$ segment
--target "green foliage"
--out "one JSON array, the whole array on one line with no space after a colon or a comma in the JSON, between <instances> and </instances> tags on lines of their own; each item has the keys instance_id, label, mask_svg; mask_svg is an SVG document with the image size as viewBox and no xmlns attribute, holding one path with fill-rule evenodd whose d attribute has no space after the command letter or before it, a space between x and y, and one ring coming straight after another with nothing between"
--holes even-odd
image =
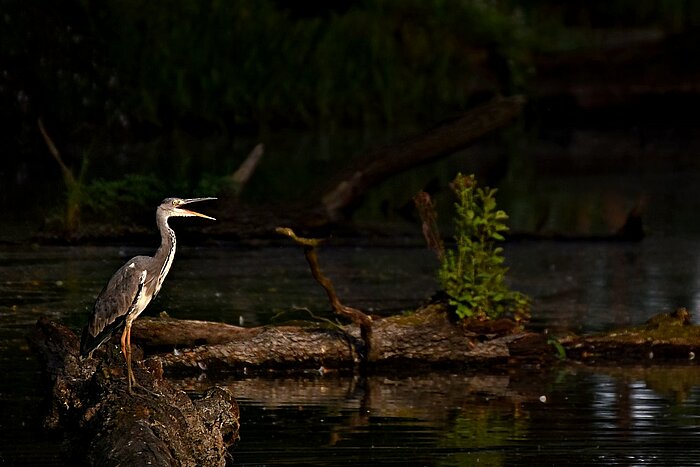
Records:
<instances>
[{"instance_id":1,"label":"green foliage","mask_svg":"<svg viewBox=\"0 0 700 467\"><path fill-rule=\"evenodd\" d=\"M63 178L66 189L66 208L64 217L62 221L64 229L69 234L74 233L78 230L81 219L81 208L83 204L85 182L84 182L89 160L89 151L86 150L83 154L81 161L79 174L76 178L71 172L64 172Z\"/></svg>"},{"instance_id":2,"label":"green foliage","mask_svg":"<svg viewBox=\"0 0 700 467\"><path fill-rule=\"evenodd\" d=\"M121 225L138 219L145 211L150 212L152 208L162 197L164 190L162 183L153 177L134 174L129 174L121 178L113 180L96 179L85 183L82 176L66 186L65 213L59 218L50 219L67 235L71 236L79 233L82 224L97 220L100 224L111 225ZM119 213L115 218L114 213Z\"/></svg>"},{"instance_id":3,"label":"green foliage","mask_svg":"<svg viewBox=\"0 0 700 467\"><path fill-rule=\"evenodd\" d=\"M452 187L457 196L455 223L455 248L446 251L439 270L439 279L443 289L450 298L450 304L456 307L456 313L461 318L495 319L511 312L516 319L527 319L529 315L529 299L523 294L510 290L505 283L505 275L508 269L504 264L503 250L497 243L504 240L503 233L508 230L506 213L496 208L495 189L478 187L474 175L466 176L459 174L454 180Z\"/></svg>"},{"instance_id":4,"label":"green foliage","mask_svg":"<svg viewBox=\"0 0 700 467\"><path fill-rule=\"evenodd\" d=\"M126 106L136 111L139 118L158 124L167 124L169 119L186 119L192 116L215 121L233 119L235 123L266 123L289 119L314 124L320 121L351 121L355 123L392 122L403 113L464 105L470 94L470 81L478 80L481 72L462 56L462 44L475 42L493 48L493 53L513 55L505 44L523 44L516 35L523 27L511 18L509 11L477 2L455 3L451 8L442 2L402 1L361 2L349 8L323 16L322 12L299 15L291 8L281 8L274 2L263 0L207 3L184 0L145 3L131 0L112 0L105 4L109 27L96 18L95 27L113 34L105 46L119 68L115 71L127 94Z\"/></svg>"},{"instance_id":5,"label":"green foliage","mask_svg":"<svg viewBox=\"0 0 700 467\"><path fill-rule=\"evenodd\" d=\"M62 177L66 189L65 200L65 212L63 217L59 219L63 230L70 235L74 234L79 228L81 217L80 213L82 204L84 180L89 160L90 151L86 149L83 153L81 162L79 175L76 177L73 170L66 165L61 156L60 152L45 128L41 118L37 122L39 131L43 138L49 152L61 169Z\"/></svg>"},{"instance_id":6,"label":"green foliage","mask_svg":"<svg viewBox=\"0 0 700 467\"><path fill-rule=\"evenodd\" d=\"M107 0L103 1L75 0L60 5L44 0L33 2L13 2L4 14L7 41L0 42L0 53L19 61L26 60L33 79L23 80L11 75L9 83L30 81L35 88L15 90L29 93L47 120L61 121L63 127L73 127L77 122L106 123L121 127L185 126L229 128L231 124L294 124L349 123L357 125L440 117L452 110L466 107L474 90L509 93L500 86L521 75L528 62L529 27L516 8L501 2L425 0L385 0L308 6L270 0L205 1L197 0ZM487 69L491 62L499 64L496 72Z\"/></svg>"},{"instance_id":7,"label":"green foliage","mask_svg":"<svg viewBox=\"0 0 700 467\"><path fill-rule=\"evenodd\" d=\"M163 185L159 180L152 176L133 174L127 174L122 179L110 180L96 179L83 187L81 199L83 204L95 214L102 218L112 219L111 214L119 211L121 220L123 220L122 216L137 213L144 210L150 210L155 203L159 201L164 191Z\"/></svg>"},{"instance_id":8,"label":"green foliage","mask_svg":"<svg viewBox=\"0 0 700 467\"><path fill-rule=\"evenodd\" d=\"M3 1L3 27L0 31L0 55L8 65L0 93L0 113L11 123L16 116L39 114L66 130L82 123L128 128L162 126L229 128L231 124L323 124L327 122L359 125L438 117L467 105L474 92L488 91L504 94L522 91L533 71L535 53L592 46L598 27L659 28L673 33L695 30L700 22L700 2L670 0L611 0L607 2L556 2L552 0L360 0L353 2L284 2L272 0L154 0L147 2L133 0Z\"/></svg>"},{"instance_id":9,"label":"green foliage","mask_svg":"<svg viewBox=\"0 0 700 467\"><path fill-rule=\"evenodd\" d=\"M566 360L567 355L566 354L566 350L559 340L559 339L554 336L549 336L547 340L547 344L553 346L557 353L557 358L560 360Z\"/></svg>"}]
</instances>

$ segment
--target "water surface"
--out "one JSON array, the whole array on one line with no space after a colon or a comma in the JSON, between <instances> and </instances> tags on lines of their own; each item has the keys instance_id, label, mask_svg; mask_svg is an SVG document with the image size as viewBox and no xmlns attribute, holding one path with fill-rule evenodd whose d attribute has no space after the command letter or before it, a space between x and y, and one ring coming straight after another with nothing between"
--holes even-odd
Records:
<instances>
[{"instance_id":1,"label":"water surface","mask_svg":"<svg viewBox=\"0 0 700 467\"><path fill-rule=\"evenodd\" d=\"M566 366L550 369L526 368L506 373L453 373L377 375L365 378L349 375L311 373L283 379L250 378L219 383L229 385L241 404L241 439L233 452L236 465L304 464L309 465L530 465L595 464L616 465L691 465L699 458L700 371L693 365L680 368L591 369ZM655 237L639 243L609 242L516 242L506 245L512 286L535 297L531 327L553 333L594 331L642 322L655 313L683 305L696 312L700 293L697 239ZM38 366L24 338L41 314L62 320L77 330L83 325L95 297L110 275L130 256L152 251L147 247L110 247L0 246L0 402L2 409L0 459L11 465L61 465L59 439L40 430L42 394ZM329 315L325 294L312 280L301 252L297 247L240 248L233 245L197 248L183 244L161 294L146 312L152 315L164 311L177 318L211 319L250 326L277 321ZM321 265L347 304L378 314L401 312L427 300L437 287L434 277L436 262L431 253L419 247L329 247L320 250ZM198 379L179 382L187 390L200 391L217 377L203 373Z\"/></svg>"}]
</instances>

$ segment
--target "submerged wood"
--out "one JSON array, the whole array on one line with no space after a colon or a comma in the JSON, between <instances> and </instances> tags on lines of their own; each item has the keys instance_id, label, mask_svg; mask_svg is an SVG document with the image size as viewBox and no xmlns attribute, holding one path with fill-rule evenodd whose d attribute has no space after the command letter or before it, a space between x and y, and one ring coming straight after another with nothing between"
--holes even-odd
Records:
<instances>
[{"instance_id":1,"label":"submerged wood","mask_svg":"<svg viewBox=\"0 0 700 467\"><path fill-rule=\"evenodd\" d=\"M143 387L131 395L127 389L124 360L115 346L105 344L95 352L95 357L81 361L79 355L79 338L65 326L40 318L30 339L43 364L48 400L48 414L45 419L45 427L65 432L68 459L73 463L98 466L123 465L191 466L202 465L223 466L230 455L227 448L238 438L239 420L238 406L232 395L225 389L215 387L206 392L203 398L194 401L163 378L163 371L156 361L150 361L147 367L140 363L133 365L137 380Z\"/></svg>"}]
</instances>

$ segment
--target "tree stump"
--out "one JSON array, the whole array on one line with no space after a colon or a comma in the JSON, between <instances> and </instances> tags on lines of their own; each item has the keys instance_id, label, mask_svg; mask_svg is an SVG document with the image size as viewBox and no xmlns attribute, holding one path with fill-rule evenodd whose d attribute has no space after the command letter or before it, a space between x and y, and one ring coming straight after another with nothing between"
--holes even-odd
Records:
<instances>
[{"instance_id":1,"label":"tree stump","mask_svg":"<svg viewBox=\"0 0 700 467\"><path fill-rule=\"evenodd\" d=\"M67 456L71 462L94 466L127 465L195 466L200 465L223 466L230 455L228 449L238 436L239 416L237 403L227 390L215 387L206 392L203 397L195 401L163 379L163 370L156 362L150 361L148 368L142 365L136 355L134 369L137 380L143 387L130 394L127 389L124 359L112 345L104 345L95 352L95 357L81 361L79 354L79 339L72 331L60 324L40 318L30 339L44 366L45 384L49 387L48 414L44 420L45 427L64 430L68 448Z\"/></svg>"}]
</instances>

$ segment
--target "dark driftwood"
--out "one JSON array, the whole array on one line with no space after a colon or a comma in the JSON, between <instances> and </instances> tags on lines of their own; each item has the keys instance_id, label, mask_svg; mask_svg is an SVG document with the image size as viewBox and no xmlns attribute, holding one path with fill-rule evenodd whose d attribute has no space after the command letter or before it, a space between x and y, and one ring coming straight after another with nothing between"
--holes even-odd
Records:
<instances>
[{"instance_id":1,"label":"dark driftwood","mask_svg":"<svg viewBox=\"0 0 700 467\"><path fill-rule=\"evenodd\" d=\"M352 324L342 328L324 327L281 326L252 328L243 332L235 327L230 328L229 342L174 350L168 353L161 353L151 356L166 372L197 373L208 370L237 372L263 370L352 368L362 363L377 366L400 364L406 362L419 365L472 365L505 362L512 358L526 359L530 358L543 359L549 358L554 354L543 336L521 330L508 320L502 320L481 328L465 326L451 322L443 304L432 304L410 314L374 320L369 345L362 341L359 326ZM140 320L134 324L133 341L145 346L146 353L161 350L175 340L166 335L175 335L186 323L176 325L170 333L165 331L166 323L155 323L159 320ZM166 339L157 342L151 333L148 341L141 341L139 335L148 334L151 326L158 326ZM213 332L220 332L220 323L208 323ZM202 331L208 325L199 321Z\"/></svg>"},{"instance_id":2,"label":"dark driftwood","mask_svg":"<svg viewBox=\"0 0 700 467\"><path fill-rule=\"evenodd\" d=\"M683 307L672 312L657 314L643 325L631 327L600 334L582 337L572 336L561 340L561 345L566 349L568 357L582 362L597 364L622 363L651 364L657 361L667 361L695 363L696 355L700 356L700 326L692 325L689 312Z\"/></svg>"},{"instance_id":3,"label":"dark driftwood","mask_svg":"<svg viewBox=\"0 0 700 467\"><path fill-rule=\"evenodd\" d=\"M554 359L560 348L569 360L597 364L673 361L678 363L695 361L696 353L700 358L700 327L691 325L685 315L659 314L648 324L605 334L564 337L556 344L543 334L524 331L507 319L483 322L477 321L461 324L453 321L443 304L431 304L413 313L374 320L368 347L361 337L359 327L353 324L341 328L310 326L280 326L243 329L232 326L223 331L220 323L194 322L203 334L207 328L218 334L219 344L188 347L185 341L175 343L179 329L191 327L189 322L142 320L136 322L134 338L149 354L169 348L169 353L156 353L150 358L167 372L197 374L208 371L246 372L299 370L350 369L360 364L372 367L405 367L411 365L475 367L481 365L533 362L544 362ZM158 327L162 341L153 335L145 341L139 341L138 335L147 335L152 327Z\"/></svg>"},{"instance_id":4,"label":"dark driftwood","mask_svg":"<svg viewBox=\"0 0 700 467\"><path fill-rule=\"evenodd\" d=\"M645 325L594 336L568 337L551 346L544 334L524 331L511 320L455 322L444 304L435 302L412 313L373 320L369 343L364 342L358 325L319 327L286 326L243 328L216 323L177 320L166 318L137 320L132 337L151 356L135 365L137 380L149 391L130 395L127 390L124 362L116 342L102 346L92 359L81 361L78 356L78 337L64 326L45 320L38 321L32 341L43 361L51 393L47 426L64 429L76 461L93 465L224 465L228 446L236 439L238 431L238 408L230 393L220 388L209 389L204 398L194 402L163 378L163 372L197 375L203 372L275 372L312 370L353 369L361 364L368 369L433 367L487 368L489 372L499 365L552 362L556 354L554 346L565 350L569 359L594 364L680 362L693 363L700 348L700 327L691 325L689 313L684 308L673 313L657 315Z\"/></svg>"},{"instance_id":5,"label":"dark driftwood","mask_svg":"<svg viewBox=\"0 0 700 467\"><path fill-rule=\"evenodd\" d=\"M568 337L551 347L545 335L524 331L510 320L459 322L452 321L444 303L435 303L413 313L374 320L369 345L363 342L357 324L338 327L275 326L245 329L216 323L184 321L167 318L138 320L134 329L134 340L152 355L142 363L138 357L135 367L137 380L149 391L130 395L127 390L124 363L116 343L105 344L92 359L81 361L78 356L78 337L66 327L43 319L38 322L32 341L43 362L51 395L46 426L64 430L73 456L71 460L93 465L224 465L230 445L238 435L238 408L231 394L220 388L213 388L195 403L162 378L164 372L196 375L202 372L253 372L351 369L363 363L365 368L410 368L413 373L421 366L438 367L487 368L489 372L498 365L547 362L553 360L556 346L565 349L570 360L599 364L673 361L694 363L696 352L700 351L700 327L691 325L689 315L685 310L659 315L642 326L594 336Z\"/></svg>"},{"instance_id":6,"label":"dark driftwood","mask_svg":"<svg viewBox=\"0 0 700 467\"><path fill-rule=\"evenodd\" d=\"M341 212L354 204L372 187L391 176L411 168L451 154L470 145L479 138L505 125L521 112L525 100L519 96L500 98L475 108L453 119L427 131L396 144L378 148L356 159L352 164L332 178L321 196L321 209L330 220L339 218Z\"/></svg>"},{"instance_id":7,"label":"dark driftwood","mask_svg":"<svg viewBox=\"0 0 700 467\"><path fill-rule=\"evenodd\" d=\"M233 232L243 238L266 237L279 225L289 225L304 231L323 228L346 217L360 202L363 196L372 188L386 179L416 166L436 161L468 146L480 138L507 124L520 114L524 105L524 99L518 96L499 98L457 116L419 134L399 142L376 148L353 158L350 164L337 172L323 187L309 195L297 205L275 205L252 209L239 203L230 204L215 215L221 221L201 229L209 236L230 236Z\"/></svg>"},{"instance_id":8,"label":"dark driftwood","mask_svg":"<svg viewBox=\"0 0 700 467\"><path fill-rule=\"evenodd\" d=\"M319 239L310 239L297 236L291 228L279 227L276 230L277 233L287 236L303 247L305 257L310 268L312 276L322 287L326 292L332 309L338 316L350 319L353 324L359 326L361 339L364 344L364 355L371 353L372 335L372 319L369 315L358 309L343 304L337 294L335 288L331 279L324 275L321 270L316 251L316 248L324 241Z\"/></svg>"},{"instance_id":9,"label":"dark driftwood","mask_svg":"<svg viewBox=\"0 0 700 467\"><path fill-rule=\"evenodd\" d=\"M147 316L135 321L132 327L133 338L139 345L153 349L160 346L170 349L181 347L193 347L203 345L213 345L229 342L238 335L256 332L251 328L246 328L223 323L215 323L204 321L175 319L167 317L152 318Z\"/></svg>"},{"instance_id":10,"label":"dark driftwood","mask_svg":"<svg viewBox=\"0 0 700 467\"><path fill-rule=\"evenodd\" d=\"M100 466L121 465L139 466L144 465L172 466L224 465L229 454L227 449L238 437L238 407L232 395L226 389L212 388L200 399L193 402L187 395L162 378L163 370L152 360L148 369L135 361L134 369L138 382L148 391L137 389L135 395L127 391L124 360L113 346L105 345L95 353L95 358L80 361L78 337L66 327L42 318L37 324L31 340L44 365L47 386L50 394L48 414L44 422L48 428L61 429L65 434L71 463Z\"/></svg>"}]
</instances>

